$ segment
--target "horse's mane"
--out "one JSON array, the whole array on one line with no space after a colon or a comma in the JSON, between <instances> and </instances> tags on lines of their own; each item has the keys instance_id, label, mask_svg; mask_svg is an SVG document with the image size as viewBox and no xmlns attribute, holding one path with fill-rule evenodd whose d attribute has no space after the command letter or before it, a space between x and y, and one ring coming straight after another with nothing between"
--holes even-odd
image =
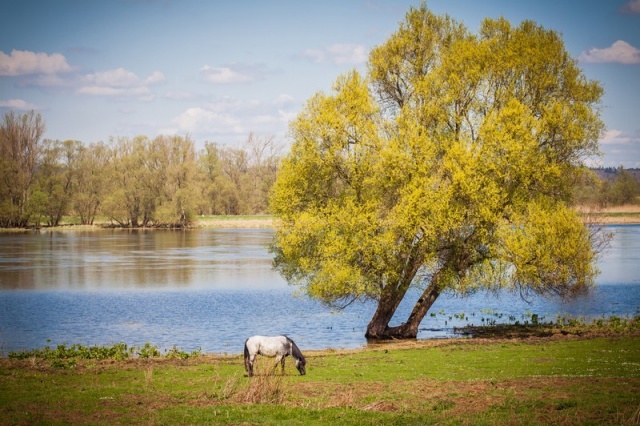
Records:
<instances>
[{"instance_id":1,"label":"horse's mane","mask_svg":"<svg viewBox=\"0 0 640 426\"><path fill-rule=\"evenodd\" d=\"M306 361L300 350L292 339L285 335L286 336L284 336L287 340L292 346L292 356L300 360L304 363L306 363Z\"/></svg>"}]
</instances>

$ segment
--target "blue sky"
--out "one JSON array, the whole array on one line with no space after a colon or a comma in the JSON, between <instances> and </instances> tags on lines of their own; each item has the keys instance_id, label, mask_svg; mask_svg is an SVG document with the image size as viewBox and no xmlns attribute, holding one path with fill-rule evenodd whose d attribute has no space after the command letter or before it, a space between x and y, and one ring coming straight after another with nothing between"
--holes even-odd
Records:
<instances>
[{"instance_id":1,"label":"blue sky","mask_svg":"<svg viewBox=\"0 0 640 426\"><path fill-rule=\"evenodd\" d=\"M313 1L273 0L205 1L175 0L3 0L0 17L0 114L12 110L19 113L34 109L42 114L47 124L46 139L75 139L87 144L122 136L170 134L191 135L199 148L208 140L227 146L242 146L251 131L258 137L273 137L284 146L288 145L287 124L315 92L329 90L337 76L355 67L364 71L369 49L384 42L397 28L410 6L419 6L419 0L335 0ZM475 32L483 18L503 16L516 25L527 18L562 34L568 52L578 60L587 78L599 80L605 88L602 114L607 127L600 144L605 156L593 161L592 165L640 167L640 0L429 0L426 5L437 14L447 13Z\"/></svg>"}]
</instances>

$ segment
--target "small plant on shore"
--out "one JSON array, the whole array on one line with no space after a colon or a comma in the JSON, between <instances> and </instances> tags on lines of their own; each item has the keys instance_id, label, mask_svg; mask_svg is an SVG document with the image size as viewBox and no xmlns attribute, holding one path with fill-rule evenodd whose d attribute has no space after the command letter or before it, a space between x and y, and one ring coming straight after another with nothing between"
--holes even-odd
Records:
<instances>
[{"instance_id":1,"label":"small plant on shore","mask_svg":"<svg viewBox=\"0 0 640 426\"><path fill-rule=\"evenodd\" d=\"M137 357L145 359L162 357L163 355L157 346L147 342L143 347L128 347L127 344L121 342L110 346L85 346L78 344L68 346L64 344L59 345L54 348L47 346L40 349L13 351L8 353L8 358L17 359L39 359L52 361L75 360L104 360L109 359L119 361L131 358ZM196 350L189 352L182 351L174 345L164 356L169 359L185 359L197 357L202 355L201 349ZM75 366L75 361L73 362L57 362L56 366L67 368Z\"/></svg>"},{"instance_id":2,"label":"small plant on shore","mask_svg":"<svg viewBox=\"0 0 640 426\"><path fill-rule=\"evenodd\" d=\"M137 355L141 358L145 359L159 357L161 356L161 353L157 346L151 344L147 342L143 347L138 350Z\"/></svg>"},{"instance_id":3,"label":"small plant on shore","mask_svg":"<svg viewBox=\"0 0 640 426\"><path fill-rule=\"evenodd\" d=\"M545 317L541 317L536 314L527 314L524 323L517 321L504 324L498 324L494 321L482 319L483 325L479 326L470 325L454 329L454 333L469 335L476 337L500 336L505 337L519 335L528 335L547 336L559 333L580 335L584 333L629 334L640 333L640 314L632 317L621 317L615 316L593 319L557 316L556 321L544 321Z\"/></svg>"},{"instance_id":4,"label":"small plant on shore","mask_svg":"<svg viewBox=\"0 0 640 426\"><path fill-rule=\"evenodd\" d=\"M8 353L9 358L19 359L38 358L49 360L78 359L93 360L101 360L108 359L121 360L129 358L135 348L129 348L126 344L121 342L110 346L84 346L79 344L75 344L67 347L66 345L62 344L54 348L47 346L41 349L35 349L28 351L17 351Z\"/></svg>"},{"instance_id":5,"label":"small plant on shore","mask_svg":"<svg viewBox=\"0 0 640 426\"><path fill-rule=\"evenodd\" d=\"M165 357L169 359L180 359L185 360L191 358L200 356L202 353L200 348L191 352L191 353L179 350L175 345L166 353Z\"/></svg>"}]
</instances>

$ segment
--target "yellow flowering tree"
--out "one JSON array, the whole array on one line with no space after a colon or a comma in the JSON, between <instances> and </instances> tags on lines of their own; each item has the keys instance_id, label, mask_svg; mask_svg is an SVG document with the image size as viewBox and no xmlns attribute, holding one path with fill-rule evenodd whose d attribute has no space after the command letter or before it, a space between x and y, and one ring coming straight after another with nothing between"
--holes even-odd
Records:
<instances>
[{"instance_id":1,"label":"yellow flowering tree","mask_svg":"<svg viewBox=\"0 0 640 426\"><path fill-rule=\"evenodd\" d=\"M596 276L595 258L604 236L587 227L569 206L573 186L584 170L584 157L598 153L597 139L604 128L598 111L602 88L595 82L587 80L566 50L559 35L527 20L516 27L503 19L484 21L477 35L449 17L435 15L424 5L410 9L397 31L386 42L370 51L367 77L353 71L338 78L330 94L319 93L312 97L290 127L294 143L280 170L271 197L271 208L281 219L272 248L276 267L290 283L300 285L309 295L330 304L344 306L357 299L375 299L378 305L365 333L368 338L415 338L421 321L439 295L446 291L464 294L479 290L512 289L522 292L569 297L590 289ZM407 320L397 327L388 324L412 285L421 291Z\"/></svg>"}]
</instances>

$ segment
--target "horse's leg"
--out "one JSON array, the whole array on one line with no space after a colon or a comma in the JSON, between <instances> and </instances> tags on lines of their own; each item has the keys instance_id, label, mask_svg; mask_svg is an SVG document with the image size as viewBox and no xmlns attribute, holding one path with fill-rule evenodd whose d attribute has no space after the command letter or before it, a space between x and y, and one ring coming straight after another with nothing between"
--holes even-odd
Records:
<instances>
[{"instance_id":1,"label":"horse's leg","mask_svg":"<svg viewBox=\"0 0 640 426\"><path fill-rule=\"evenodd\" d=\"M280 360L281 366L281 372L284 377L285 373L285 365L286 355L283 355L281 361Z\"/></svg>"},{"instance_id":2,"label":"horse's leg","mask_svg":"<svg viewBox=\"0 0 640 426\"><path fill-rule=\"evenodd\" d=\"M249 358L248 369L248 373L249 377L252 377L254 373L253 369L257 354L252 354Z\"/></svg>"},{"instance_id":3,"label":"horse's leg","mask_svg":"<svg viewBox=\"0 0 640 426\"><path fill-rule=\"evenodd\" d=\"M284 357L281 355L276 355L276 358L275 363L272 369L272 374L275 375L276 370L278 366L282 361L283 363Z\"/></svg>"},{"instance_id":4,"label":"horse's leg","mask_svg":"<svg viewBox=\"0 0 640 426\"><path fill-rule=\"evenodd\" d=\"M251 365L250 357L248 353L247 353L244 359L244 363L245 369L248 374L249 378L250 377L252 372Z\"/></svg>"}]
</instances>

